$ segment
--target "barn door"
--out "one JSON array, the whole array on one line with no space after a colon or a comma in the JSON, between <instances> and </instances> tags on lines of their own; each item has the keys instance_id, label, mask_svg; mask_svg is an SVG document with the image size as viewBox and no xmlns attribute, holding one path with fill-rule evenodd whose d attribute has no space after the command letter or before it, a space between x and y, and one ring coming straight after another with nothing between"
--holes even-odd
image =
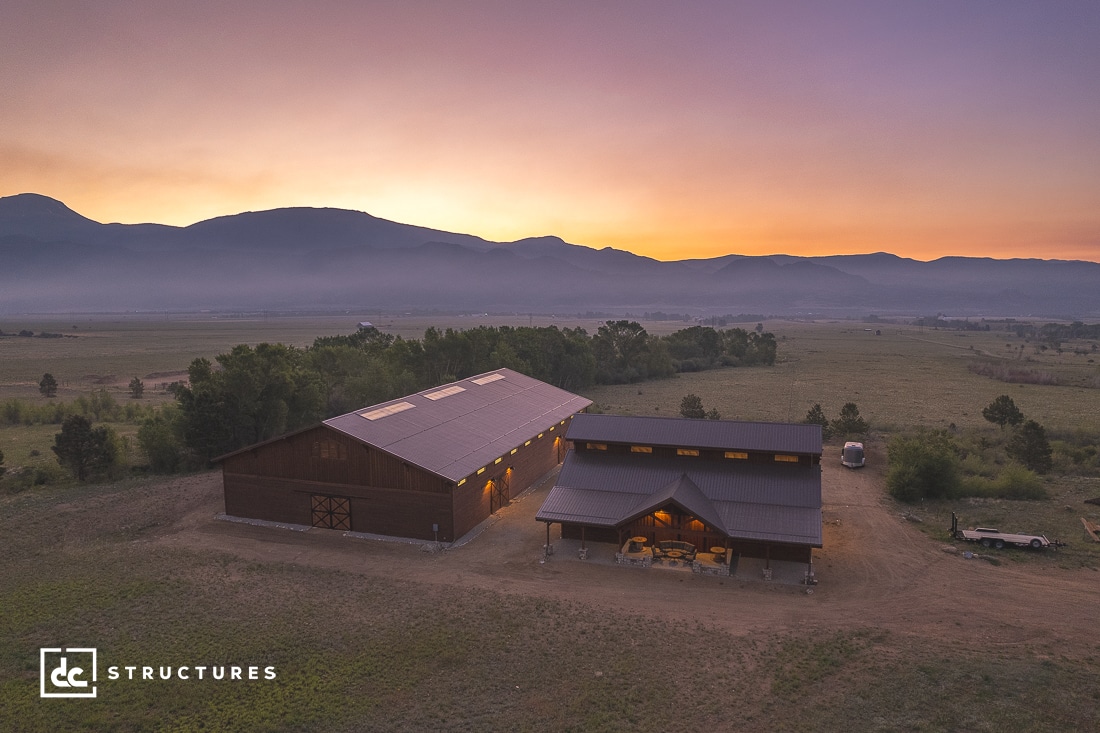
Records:
<instances>
[{"instance_id":1,"label":"barn door","mask_svg":"<svg viewBox=\"0 0 1100 733\"><path fill-rule=\"evenodd\" d=\"M350 531L351 527L350 512L350 500L345 497L334 497L319 495L312 495L312 526L316 527Z\"/></svg>"},{"instance_id":2,"label":"barn door","mask_svg":"<svg viewBox=\"0 0 1100 733\"><path fill-rule=\"evenodd\" d=\"M509 503L510 501L510 477L511 471L509 470L500 478L494 479L489 482L490 496L490 513L493 513Z\"/></svg>"}]
</instances>

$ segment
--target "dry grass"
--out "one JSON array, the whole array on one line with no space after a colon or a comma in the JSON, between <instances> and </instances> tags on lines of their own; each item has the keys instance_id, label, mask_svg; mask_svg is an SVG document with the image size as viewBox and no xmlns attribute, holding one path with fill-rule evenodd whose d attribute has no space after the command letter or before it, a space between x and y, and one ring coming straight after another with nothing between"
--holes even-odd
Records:
<instances>
[{"instance_id":1,"label":"dry grass","mask_svg":"<svg viewBox=\"0 0 1100 733\"><path fill-rule=\"evenodd\" d=\"M1051 656L1042 644L944 650L937 639L888 633L853 618L843 631L779 631L754 637L603 607L269 562L251 562L199 548L177 549L150 541L208 499L187 482L133 481L110 485L38 489L0 498L4 560L0 568L0 729L28 731L85 730L527 731L804 730L1086 730L1100 717L1100 650L1093 639L1076 640L1074 658ZM880 337L851 324L766 323L780 340L780 363L771 368L703 372L665 381L592 390L589 396L615 411L674 416L682 396L693 391L730 419L799 420L815 401L832 417L850 400L878 430L912 426L984 426L980 410L999 394L1009 393L1026 414L1054 429L1095 428L1100 389L1003 384L971 373L966 366L978 354L1018 353L1019 341L1005 334L936 332L884 326ZM79 323L80 339L0 339L0 396L35 396L42 371L53 371L73 394L89 390L85 375L137 376L182 369L196 356L213 356L238 343L274 341L304 345L320 334L343 332L370 315L349 315L346 323L332 319ZM75 643L95 646L112 659L135 664L253 663L278 667L277 682L200 686L179 681L104 685L99 700L46 702L37 698L37 648ZM1100 493L1094 480L1057 479L1053 502L971 502L964 522L1009 525L1033 514L1035 524L1072 536L1078 515L1063 508ZM53 426L0 430L6 454L23 460L36 442L52 439ZM1086 378L1096 368L1080 355L1028 354L1038 368ZM942 541L950 509L947 505L920 508L931 541ZM415 337L428 325L478 325L473 319L395 319ZM1072 548L1057 555L1059 564L1075 568L1095 565L1095 552ZM63 330L54 325L4 322L0 329ZM1032 563L1027 552L1006 554L1006 562Z\"/></svg>"},{"instance_id":2,"label":"dry grass","mask_svg":"<svg viewBox=\"0 0 1100 733\"><path fill-rule=\"evenodd\" d=\"M1027 416L1051 429L1071 430L1084 426L1097 427L1100 410L1100 390L1073 386L1011 385L972 373L967 365L1009 339L1024 343L1006 333L929 331L911 327L881 326L882 336L847 323L802 323L775 321L764 325L778 337L780 358L774 367L719 370L679 375L671 379L631 385L602 386L588 390L586 395L607 411L631 414L677 416L681 398L690 392L700 396L706 408L717 408L723 418L772 421L801 421L814 403L820 403L828 417L836 418L845 402L855 402L874 430L889 430L918 426L945 428L953 423L960 428L986 426L980 411L999 395L1008 393ZM1082 377L1098 370L1082 356L1049 354L1043 370L1056 369Z\"/></svg>"},{"instance_id":3,"label":"dry grass","mask_svg":"<svg viewBox=\"0 0 1100 733\"><path fill-rule=\"evenodd\" d=\"M78 494L54 489L0 499L0 526L8 552L0 570L0 729L25 731L88 730L502 731L833 730L1082 730L1100 715L1100 663L1085 644L1075 659L1051 658L1040 649L1008 646L993 653L943 649L935 640L909 634L902 638L852 621L847 630L739 636L698 623L678 623L628 610L382 578L281 563L248 562L209 551L174 549L148 541L205 500L186 482L150 484L132 483L87 487ZM276 666L276 682L205 684L170 681L100 683L100 698L83 701L42 701L37 698L37 648L75 642L99 648L104 664L251 664Z\"/></svg>"}]
</instances>

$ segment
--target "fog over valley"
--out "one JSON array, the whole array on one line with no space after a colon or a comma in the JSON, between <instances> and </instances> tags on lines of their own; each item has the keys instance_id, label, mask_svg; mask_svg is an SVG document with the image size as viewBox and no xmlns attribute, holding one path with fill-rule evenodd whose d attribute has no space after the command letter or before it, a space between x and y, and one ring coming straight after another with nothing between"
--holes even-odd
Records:
<instances>
[{"instance_id":1,"label":"fog over valley","mask_svg":"<svg viewBox=\"0 0 1100 733\"><path fill-rule=\"evenodd\" d=\"M84 217L54 199L34 194L0 197L0 312L358 308L560 312L657 310L711 314L748 312L781 315L949 314L963 316L1024 316L1085 319L1100 316L1100 264L1081 261L949 257L925 263L884 253L814 257L740 255L665 262L610 248L597 250L549 236L499 242L384 220L361 212L338 209L289 208L219 217L183 227L154 224L102 224Z\"/></svg>"}]
</instances>

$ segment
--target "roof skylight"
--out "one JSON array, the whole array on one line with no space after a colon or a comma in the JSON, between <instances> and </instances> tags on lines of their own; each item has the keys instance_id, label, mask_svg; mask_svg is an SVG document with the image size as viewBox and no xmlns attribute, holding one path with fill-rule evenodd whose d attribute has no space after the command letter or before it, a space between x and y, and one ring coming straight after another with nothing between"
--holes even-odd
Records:
<instances>
[{"instance_id":1,"label":"roof skylight","mask_svg":"<svg viewBox=\"0 0 1100 733\"><path fill-rule=\"evenodd\" d=\"M408 402L399 402L366 412L359 413L360 416L368 420L374 421L393 414L413 408L415 405Z\"/></svg>"},{"instance_id":2,"label":"roof skylight","mask_svg":"<svg viewBox=\"0 0 1100 733\"><path fill-rule=\"evenodd\" d=\"M498 373L494 373L489 375L471 380L474 384L483 385L500 380L505 379L505 375Z\"/></svg>"},{"instance_id":3,"label":"roof skylight","mask_svg":"<svg viewBox=\"0 0 1100 733\"><path fill-rule=\"evenodd\" d=\"M425 394L424 397L433 401L441 399L445 397L465 391L465 388L457 385L455 385L440 390Z\"/></svg>"}]
</instances>

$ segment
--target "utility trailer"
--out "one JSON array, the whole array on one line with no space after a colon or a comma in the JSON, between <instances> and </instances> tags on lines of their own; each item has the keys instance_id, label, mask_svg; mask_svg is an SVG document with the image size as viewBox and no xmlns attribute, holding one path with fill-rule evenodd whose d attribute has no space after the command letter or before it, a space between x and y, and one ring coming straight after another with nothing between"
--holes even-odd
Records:
<instances>
[{"instance_id":1,"label":"utility trailer","mask_svg":"<svg viewBox=\"0 0 1100 733\"><path fill-rule=\"evenodd\" d=\"M858 442L846 442L842 450L841 462L843 466L851 468L863 467L865 464L865 454L863 444Z\"/></svg>"},{"instance_id":2,"label":"utility trailer","mask_svg":"<svg viewBox=\"0 0 1100 733\"><path fill-rule=\"evenodd\" d=\"M1002 549L1007 546L1028 547L1035 549L1064 546L1065 543L1055 540L1050 540L1044 535L1006 533L994 528L979 527L962 530L958 530L958 516L952 511L952 525L950 531L953 538L971 542L977 542L988 548Z\"/></svg>"}]
</instances>

